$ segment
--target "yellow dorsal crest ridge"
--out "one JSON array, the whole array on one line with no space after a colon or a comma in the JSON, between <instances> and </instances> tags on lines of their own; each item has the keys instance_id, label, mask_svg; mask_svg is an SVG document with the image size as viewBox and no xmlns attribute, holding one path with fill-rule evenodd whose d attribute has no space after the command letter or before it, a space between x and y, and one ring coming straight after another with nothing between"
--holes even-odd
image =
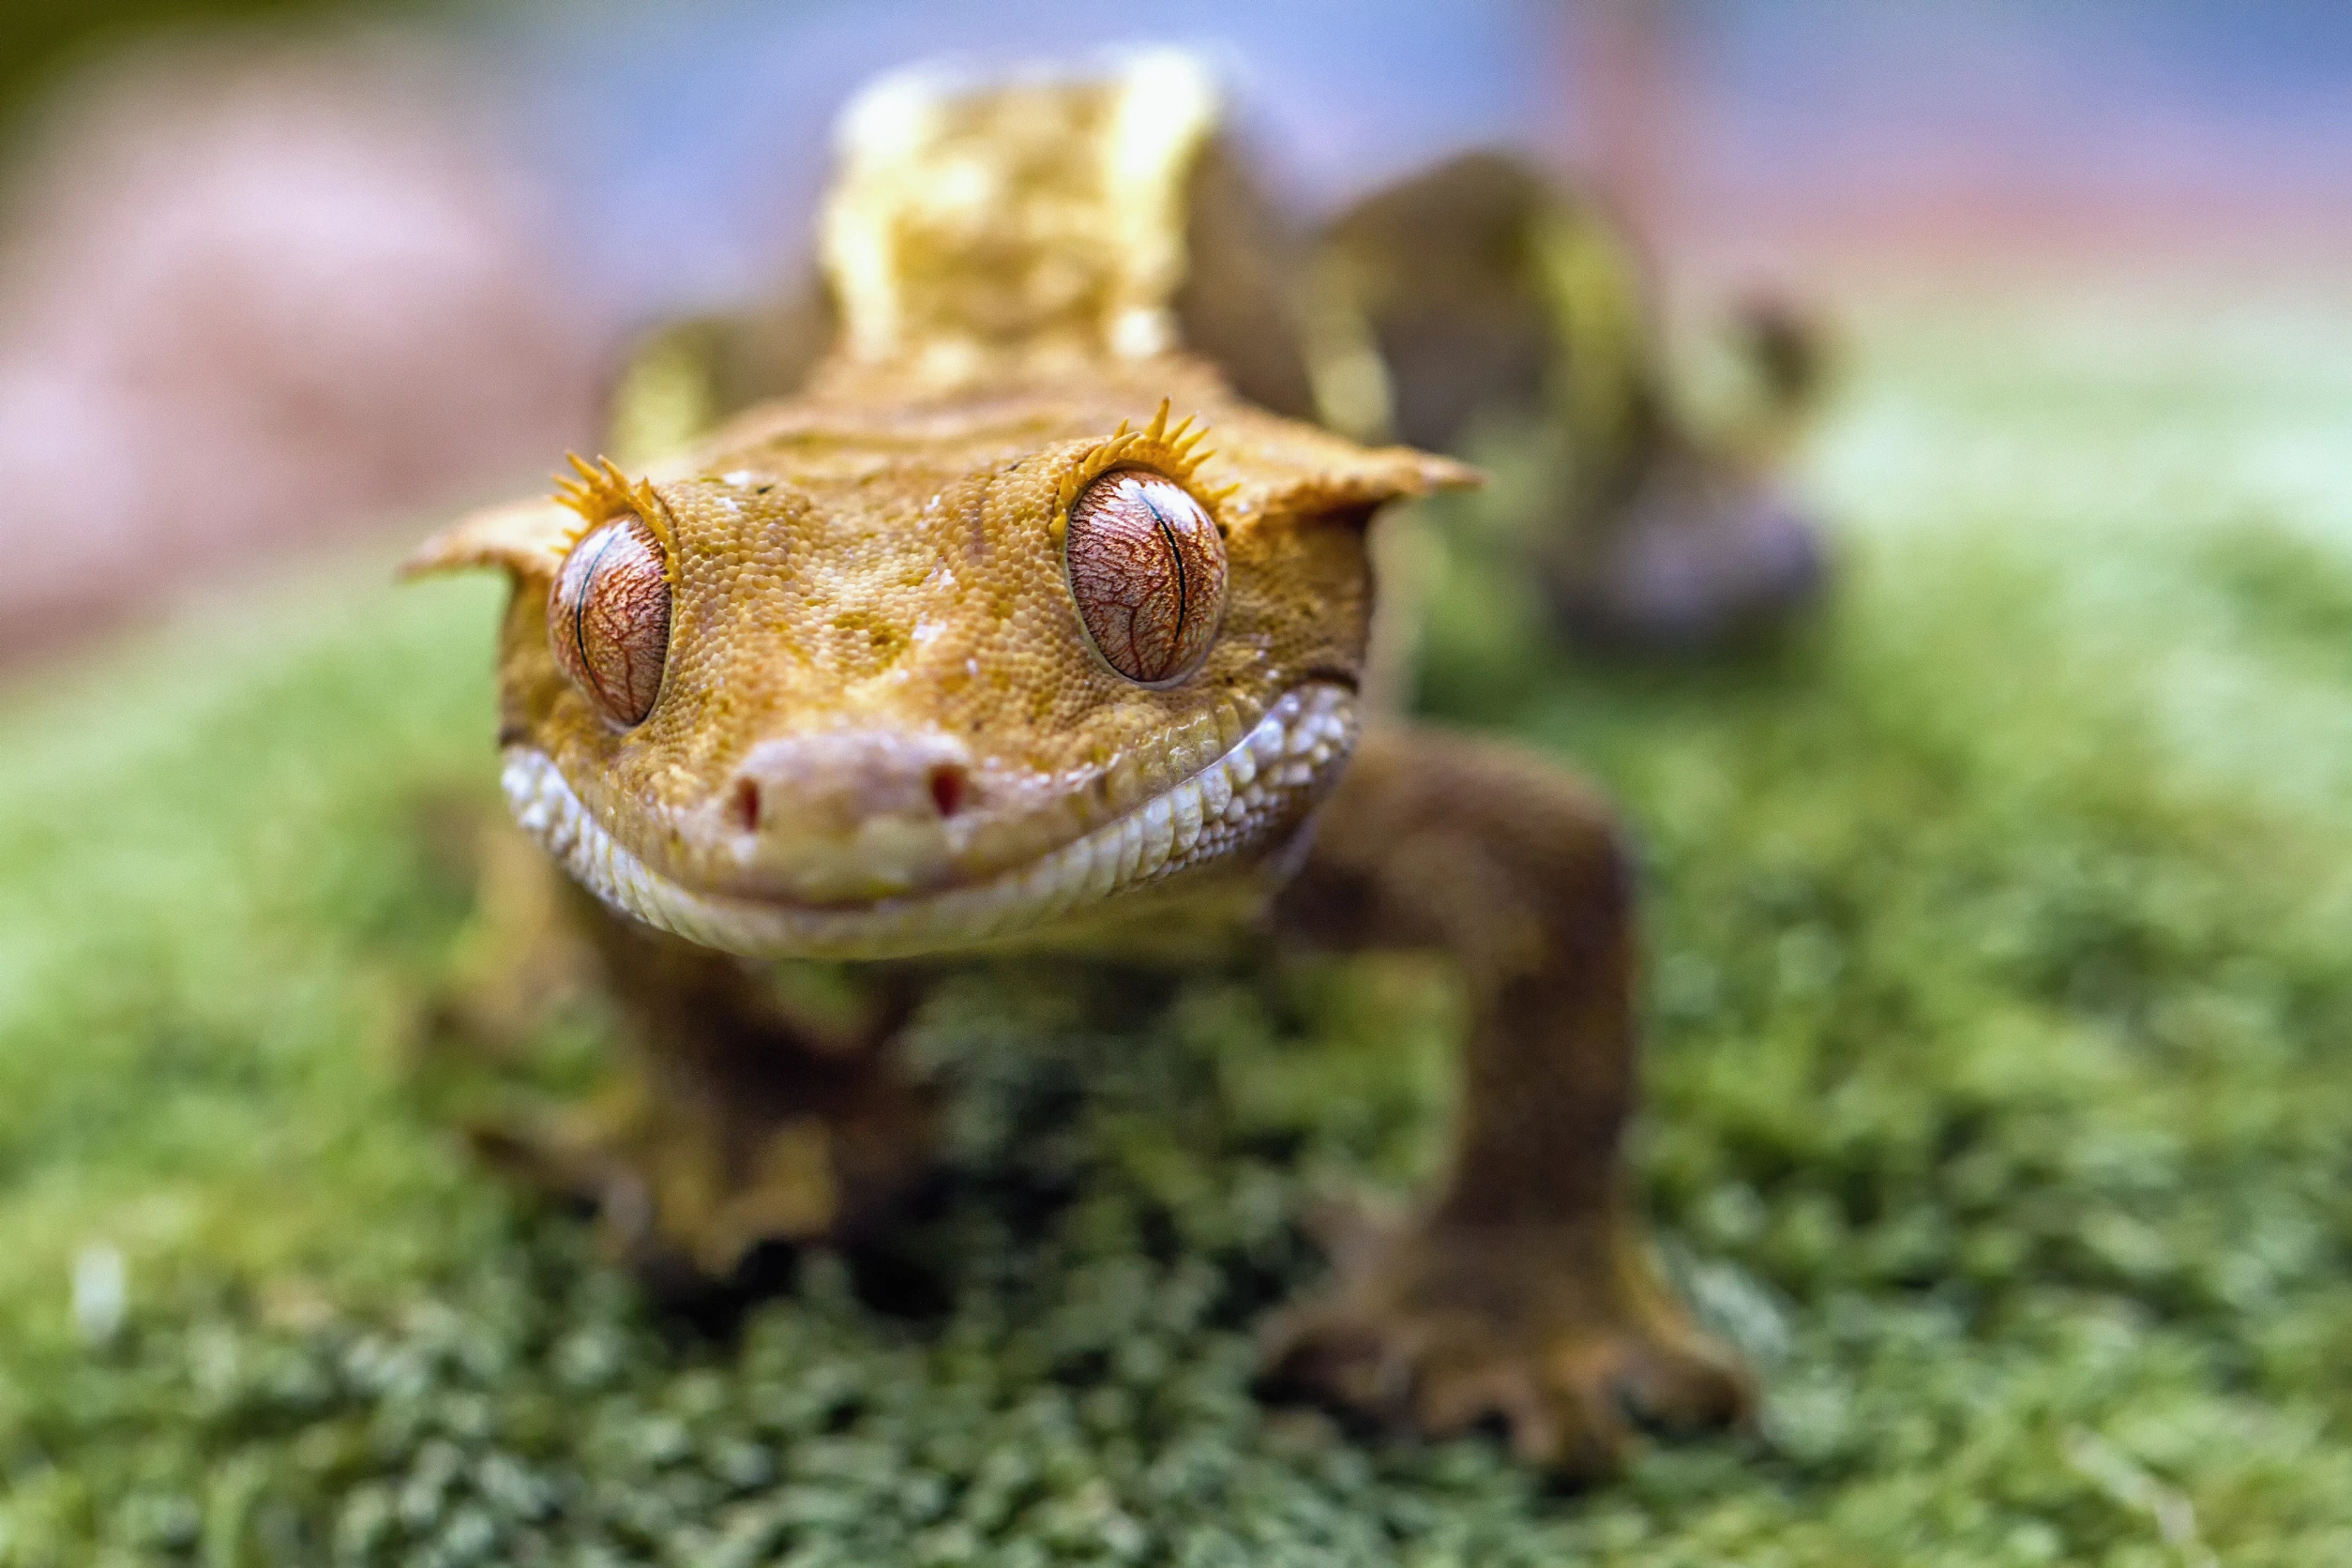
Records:
<instances>
[{"instance_id":1,"label":"yellow dorsal crest ridge","mask_svg":"<svg viewBox=\"0 0 2352 1568\"><path fill-rule=\"evenodd\" d=\"M839 353L853 363L896 365L946 386L1010 369L1045 373L1078 363L1151 358L1177 346L1172 301L1185 276L1185 188L1196 160L1219 121L1219 98L1207 67L1181 50L1128 53L1090 76L1056 77L1035 72L981 89L935 68L895 73L867 89L842 113L837 131L839 172L822 220L820 251L843 318Z\"/></svg>"}]
</instances>

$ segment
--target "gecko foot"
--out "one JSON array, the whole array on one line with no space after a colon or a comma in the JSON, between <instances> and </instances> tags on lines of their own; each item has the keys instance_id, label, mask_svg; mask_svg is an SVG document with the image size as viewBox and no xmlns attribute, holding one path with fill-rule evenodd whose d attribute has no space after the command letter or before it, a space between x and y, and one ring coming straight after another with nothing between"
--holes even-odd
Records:
<instances>
[{"instance_id":1,"label":"gecko foot","mask_svg":"<svg viewBox=\"0 0 2352 1568\"><path fill-rule=\"evenodd\" d=\"M1262 1346L1267 1384L1399 1428L1442 1438L1498 1423L1525 1462L1582 1477L1620 1469L1639 1425L1681 1433L1723 1426L1741 1421L1752 1408L1753 1385L1730 1351L1699 1331L1658 1282L1621 1222L1470 1226L1440 1220L1396 1228L1359 1220L1333 1250L1339 1277L1326 1293L1291 1308L1270 1322Z\"/></svg>"},{"instance_id":2,"label":"gecko foot","mask_svg":"<svg viewBox=\"0 0 2352 1568\"><path fill-rule=\"evenodd\" d=\"M867 1231L917 1181L927 1163L932 1110L927 1095L883 1074L846 1075L830 1094L813 1094L806 1073L790 1103L761 1104L759 1097L682 1104L626 1078L586 1102L475 1122L467 1131L477 1153L532 1187L594 1211L602 1249L656 1284L674 1283L681 1294L727 1279L762 1244L839 1244Z\"/></svg>"}]
</instances>

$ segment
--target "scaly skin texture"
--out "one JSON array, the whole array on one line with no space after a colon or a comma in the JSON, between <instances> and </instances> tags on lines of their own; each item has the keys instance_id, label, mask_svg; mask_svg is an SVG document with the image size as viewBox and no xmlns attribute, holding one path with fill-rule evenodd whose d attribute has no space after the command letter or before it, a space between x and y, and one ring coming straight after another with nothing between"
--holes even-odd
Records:
<instances>
[{"instance_id":1,"label":"scaly skin texture","mask_svg":"<svg viewBox=\"0 0 2352 1568\"><path fill-rule=\"evenodd\" d=\"M1618 1178L1618 1141L1634 1099L1631 920L1624 869L1605 808L1544 761L1415 729L1363 726L1356 709L1372 605L1364 526L1382 502L1474 477L1444 459L1356 443L1253 408L1174 342L1188 176L1212 130L1214 102L1187 63L1154 55L1103 82L955 95L916 80L886 83L852 111L824 241L843 332L808 387L641 476L595 467L559 496L464 519L419 552L417 569L497 564L515 583L501 642L501 736L511 804L580 889L541 942L602 977L628 1025L632 1064L601 1100L567 1117L485 1137L491 1153L596 1203L612 1244L659 1276L724 1276L759 1243L837 1241L879 1223L921 1168L933 1109L891 1041L940 963L1012 950L1210 957L1265 932L1338 945L1435 948L1460 961L1474 1006L1461 1143L1436 1199L1411 1218L1355 1228L1330 1293L1268 1326L1268 1371L1279 1385L1433 1433L1500 1418L1529 1459L1575 1470L1606 1468L1623 1449L1631 1411L1674 1425L1730 1420L1745 1407L1745 1382L1654 1282ZM1187 632L1199 661L1127 676L1133 650L1090 640L1078 596L1128 580L1162 522L1194 505L1223 550L1225 593ZM660 690L636 723L637 664L598 686L552 650L590 618L548 602L575 542L615 521L638 529L624 609L658 608L648 562L667 572L667 621L596 620L598 647L630 649L631 626L667 635ZM1140 476L1159 511L1130 512L1108 575L1071 564L1073 509L1106 475ZM851 995L812 1004L792 960L855 959ZM492 886L497 908L555 907Z\"/></svg>"}]
</instances>

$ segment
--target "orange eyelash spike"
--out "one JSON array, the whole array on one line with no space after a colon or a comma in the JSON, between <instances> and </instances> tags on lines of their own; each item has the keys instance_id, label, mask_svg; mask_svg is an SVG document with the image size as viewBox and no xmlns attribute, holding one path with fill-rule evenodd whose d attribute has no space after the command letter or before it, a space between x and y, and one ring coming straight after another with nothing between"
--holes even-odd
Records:
<instances>
[{"instance_id":1,"label":"orange eyelash spike","mask_svg":"<svg viewBox=\"0 0 2352 1568\"><path fill-rule=\"evenodd\" d=\"M1123 419L1112 433L1085 453L1059 486L1058 502L1050 531L1057 540L1065 529L1069 507L1088 483L1114 468L1145 468L1187 487L1214 518L1216 506L1237 488L1229 485L1210 490L1199 486L1195 476L1201 462L1214 454L1201 445L1208 427L1195 425L1196 415L1187 415L1170 428L1171 400L1164 398L1149 423L1139 430Z\"/></svg>"},{"instance_id":2,"label":"orange eyelash spike","mask_svg":"<svg viewBox=\"0 0 2352 1568\"><path fill-rule=\"evenodd\" d=\"M581 516L584 533L624 512L637 515L662 544L674 580L677 550L673 526L666 507L648 481L630 478L608 459L600 456L593 464L573 452L565 455L574 474L555 475L553 499Z\"/></svg>"}]
</instances>

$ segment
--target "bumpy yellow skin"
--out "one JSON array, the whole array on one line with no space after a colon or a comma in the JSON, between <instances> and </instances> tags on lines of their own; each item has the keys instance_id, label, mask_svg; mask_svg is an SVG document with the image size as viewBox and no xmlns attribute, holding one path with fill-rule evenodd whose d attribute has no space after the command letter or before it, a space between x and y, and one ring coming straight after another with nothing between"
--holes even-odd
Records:
<instances>
[{"instance_id":1,"label":"bumpy yellow skin","mask_svg":"<svg viewBox=\"0 0 2352 1568\"><path fill-rule=\"evenodd\" d=\"M756 956L881 957L1075 937L1116 897L1244 868L1283 839L1336 776L1337 753L1297 786L1267 789L1262 810L1192 832L1162 860L1099 890L1056 887L1005 900L996 918L859 919L871 906L988 886L1133 812L1241 744L1284 696L1320 684L1351 694L1360 673L1371 602L1363 542L1364 518L1380 502L1464 477L1455 464L1399 449L1371 450L1240 405L1206 369L1168 354L1031 384L910 394L885 371L844 365L790 405L757 413L690 458L690 472L650 486L674 547L675 579L670 656L658 701L641 726L616 726L561 671L548 644L545 600L565 549L610 501L490 515L445 534L420 565L498 561L517 577L501 653L502 739L509 751L545 757L590 817L655 878L720 912L761 904L808 916L802 924L719 930L716 944ZM1157 690L1122 678L1093 650L1066 583L1060 538L1073 494L1109 460L1170 473L1209 502L1224 533L1229 577L1222 626L1201 671ZM801 797L757 835L730 820L742 768L761 746L848 731L887 742L763 784ZM867 810L896 772L942 764L967 773L970 800L952 817ZM1135 438L1175 398L1214 447L1181 455L1166 439ZM598 885L617 905L675 928L690 918L665 919Z\"/></svg>"},{"instance_id":2,"label":"bumpy yellow skin","mask_svg":"<svg viewBox=\"0 0 2352 1568\"><path fill-rule=\"evenodd\" d=\"M416 570L494 564L515 583L500 647L501 741L515 815L588 894L583 925L638 1048L635 1089L589 1127L494 1145L600 1204L609 1232L641 1260L723 1276L759 1241L837 1241L876 1219L921 1164L927 1104L887 1050L920 970L880 961L864 1021L816 1029L778 1005L746 958L936 959L1012 947L1129 948L1258 931L1346 945L1434 947L1461 964L1473 1015L1459 1148L1435 1199L1401 1226L1363 1228L1339 1253L1335 1289L1269 1327L1268 1371L1281 1383L1430 1432L1500 1417L1529 1458L1570 1469L1606 1466L1623 1447L1629 1405L1667 1423L1724 1421L1742 1408L1745 1383L1655 1284L1625 1211L1615 1151L1633 1097L1632 942L1622 856L1593 795L1541 760L1398 727L1364 731L1356 705L1373 603L1364 528L1380 504L1473 477L1443 458L1361 445L1249 406L1177 345L1168 303L1184 279L1184 188L1214 119L1204 78L1184 61L1153 55L1096 83L1030 83L976 94L899 78L852 109L823 243L842 332L808 387L641 476L596 470L558 495L463 519L418 553ZM1126 468L1182 485L1222 534L1229 585L1204 663L1165 686L1123 677L1089 641L1063 555L1072 503L1092 479ZM624 514L651 529L671 579L667 656L643 721L618 723L551 652L548 598L574 542Z\"/></svg>"}]
</instances>

